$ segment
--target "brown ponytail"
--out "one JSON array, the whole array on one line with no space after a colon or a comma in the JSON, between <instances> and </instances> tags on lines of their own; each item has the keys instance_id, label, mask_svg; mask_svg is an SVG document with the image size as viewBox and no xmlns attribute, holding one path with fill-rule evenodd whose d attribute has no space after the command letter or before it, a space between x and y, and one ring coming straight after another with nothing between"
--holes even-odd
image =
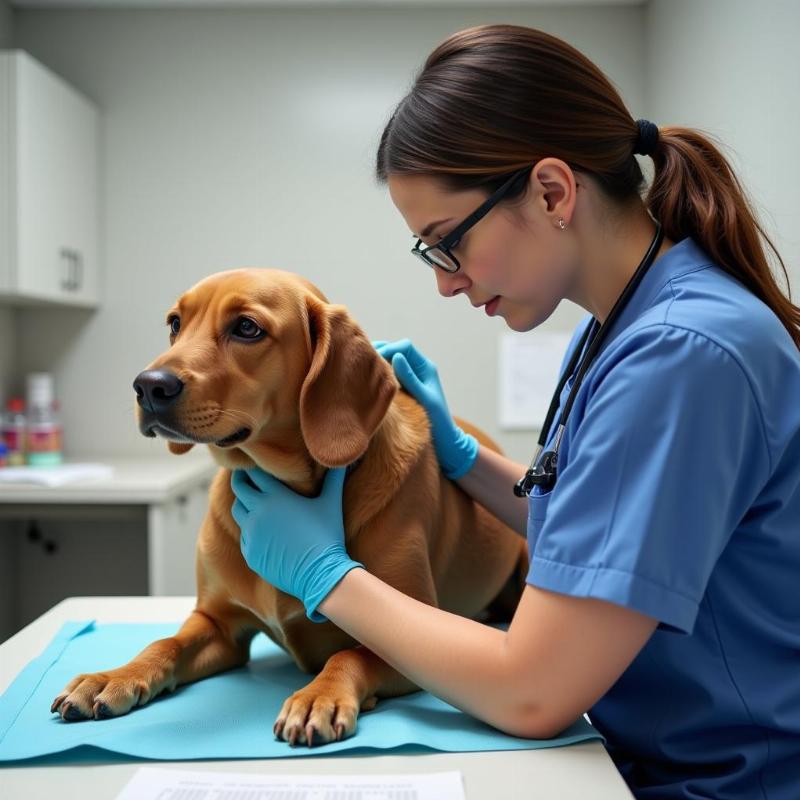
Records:
<instances>
[{"instance_id":1,"label":"brown ponytail","mask_svg":"<svg viewBox=\"0 0 800 800\"><path fill-rule=\"evenodd\" d=\"M792 337L796 345L800 348L800 311L781 290L770 269L763 243L767 245L779 263L788 287L789 280L785 265L776 248L759 223L741 185L726 159L708 137L690 129L677 127L664 127L659 130L659 143L653 155L655 169L654 178L646 199L647 206L651 214L662 222L666 236L675 241L691 236L718 264L735 277L771 308Z\"/></svg>"},{"instance_id":2,"label":"brown ponytail","mask_svg":"<svg viewBox=\"0 0 800 800\"><path fill-rule=\"evenodd\" d=\"M479 188L488 194L501 185L510 173L548 156L562 159L573 169L590 175L611 200L623 206L642 194L646 184L635 153L640 131L612 84L591 60L562 40L534 29L503 24L470 28L450 36L431 53L408 95L397 106L380 139L376 168L378 179L384 182L391 174L423 174L433 176L455 191ZM653 153L654 178L645 202L651 214L662 223L667 237L675 241L691 236L723 269L727 270L772 309L800 349L800 311L781 290L770 269L763 243L774 253L789 284L784 262L759 224L729 163L707 137L686 128L662 127Z\"/></svg>"}]
</instances>

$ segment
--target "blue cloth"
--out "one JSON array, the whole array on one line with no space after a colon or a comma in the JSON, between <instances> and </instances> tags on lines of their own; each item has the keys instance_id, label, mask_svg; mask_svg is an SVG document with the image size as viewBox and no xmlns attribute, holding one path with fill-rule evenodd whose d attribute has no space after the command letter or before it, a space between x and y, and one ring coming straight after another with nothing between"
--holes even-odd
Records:
<instances>
[{"instance_id":1,"label":"blue cloth","mask_svg":"<svg viewBox=\"0 0 800 800\"><path fill-rule=\"evenodd\" d=\"M68 622L43 653L23 670L0 699L0 762L37 758L36 763L79 763L113 754L159 760L281 758L340 753L347 755L391 750L405 753L434 750L457 752L531 749L563 745L601 737L583 718L555 739L540 741L509 737L424 692L379 702L375 710L359 715L356 735L346 740L312 748L292 747L274 738L271 728L284 700L312 679L298 670L288 655L261 634L251 644L251 661L245 666L179 688L172 694L163 695L122 717L105 720L67 723L48 711L52 702L67 682L77 674L115 668L127 662L152 641L174 634L179 624L117 624L96 626L91 622Z\"/></svg>"},{"instance_id":2,"label":"blue cloth","mask_svg":"<svg viewBox=\"0 0 800 800\"><path fill-rule=\"evenodd\" d=\"M599 598L634 609L660 621L655 634L614 686L589 712L593 724L605 735L610 753L637 798L688 798L796 800L800 795L800 354L783 326L767 306L719 267L690 238L676 244L652 265L585 377L572 410L560 449L558 481L551 493L531 495L528 534L532 557L528 583L572 596ZM565 402L571 380L560 397Z\"/></svg>"}]
</instances>

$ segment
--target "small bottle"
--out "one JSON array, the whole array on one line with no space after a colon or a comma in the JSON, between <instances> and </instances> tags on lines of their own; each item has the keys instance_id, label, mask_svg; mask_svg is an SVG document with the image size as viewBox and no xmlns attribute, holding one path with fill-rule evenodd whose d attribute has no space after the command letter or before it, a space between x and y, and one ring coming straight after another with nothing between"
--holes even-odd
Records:
<instances>
[{"instance_id":1,"label":"small bottle","mask_svg":"<svg viewBox=\"0 0 800 800\"><path fill-rule=\"evenodd\" d=\"M0 439L0 468L8 466L8 448L6 444Z\"/></svg>"},{"instance_id":2,"label":"small bottle","mask_svg":"<svg viewBox=\"0 0 800 800\"><path fill-rule=\"evenodd\" d=\"M25 455L27 422L24 412L24 401L19 396L8 400L6 413L3 418L0 433L0 437L5 443L8 449L7 462L9 466L20 466L25 464Z\"/></svg>"},{"instance_id":3,"label":"small bottle","mask_svg":"<svg viewBox=\"0 0 800 800\"><path fill-rule=\"evenodd\" d=\"M48 373L33 373L28 375L27 389L28 393L27 463L32 466L49 466L61 464L62 459L62 428L56 412L56 405L54 401L52 376Z\"/></svg>"}]
</instances>

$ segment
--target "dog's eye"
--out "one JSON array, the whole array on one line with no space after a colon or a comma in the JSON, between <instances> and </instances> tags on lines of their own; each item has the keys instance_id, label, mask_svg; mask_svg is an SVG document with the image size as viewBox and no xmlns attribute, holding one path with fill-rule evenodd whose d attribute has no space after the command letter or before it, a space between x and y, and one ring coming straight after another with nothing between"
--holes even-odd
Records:
<instances>
[{"instance_id":1,"label":"dog's eye","mask_svg":"<svg viewBox=\"0 0 800 800\"><path fill-rule=\"evenodd\" d=\"M168 325L170 330L170 336L177 336L180 330L180 318L176 316L171 316L168 321Z\"/></svg>"},{"instance_id":2,"label":"dog's eye","mask_svg":"<svg viewBox=\"0 0 800 800\"><path fill-rule=\"evenodd\" d=\"M240 317L237 321L233 329L233 335L239 338L252 340L260 338L266 333L252 319L245 317Z\"/></svg>"}]
</instances>

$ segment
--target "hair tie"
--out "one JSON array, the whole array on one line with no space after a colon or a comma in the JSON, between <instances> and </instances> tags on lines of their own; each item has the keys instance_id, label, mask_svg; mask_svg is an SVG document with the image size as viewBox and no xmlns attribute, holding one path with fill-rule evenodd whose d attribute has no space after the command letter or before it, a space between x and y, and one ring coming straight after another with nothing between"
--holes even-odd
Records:
<instances>
[{"instance_id":1,"label":"hair tie","mask_svg":"<svg viewBox=\"0 0 800 800\"><path fill-rule=\"evenodd\" d=\"M659 130L657 125L645 119L640 119L636 122L638 129L638 137L634 147L633 153L645 156L651 156L656 150L659 139Z\"/></svg>"}]
</instances>

